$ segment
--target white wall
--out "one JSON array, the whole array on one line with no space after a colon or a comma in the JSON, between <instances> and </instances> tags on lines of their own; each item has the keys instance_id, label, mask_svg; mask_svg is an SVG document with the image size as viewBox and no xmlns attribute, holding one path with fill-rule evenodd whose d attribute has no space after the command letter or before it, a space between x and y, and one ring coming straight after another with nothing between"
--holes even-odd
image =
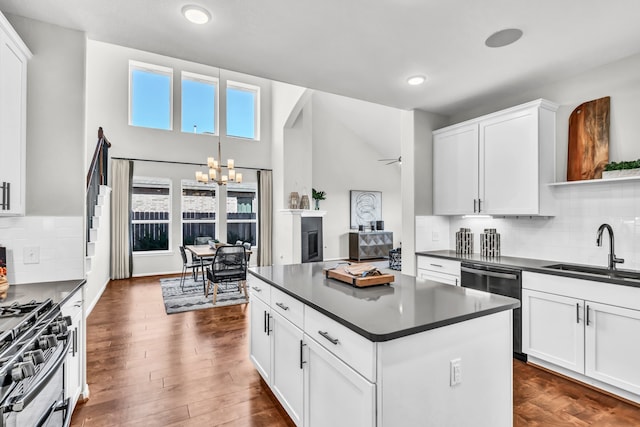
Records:
<instances>
[{"instance_id":1,"label":"white wall","mask_svg":"<svg viewBox=\"0 0 640 427\"><path fill-rule=\"evenodd\" d=\"M234 158L237 171L242 172L244 182L256 181L256 171L241 168L245 167L270 169L272 158L271 148L272 132L271 101L271 82L265 79L124 47L96 41L87 40L87 124L86 137L88 142L87 165L93 152L98 127L102 126L107 137L112 143L109 154L114 157L194 163L202 166L135 161L133 175L170 178L172 182L172 220L169 252L160 254L134 254L133 276L181 272L182 261L178 248L181 243L180 202L181 179L194 179L195 169L205 170L207 156L217 156L217 137L206 135L181 132L180 112L181 98L181 70L216 77L220 71L220 110L223 111L226 98L225 80L229 79L259 86L262 109L260 113L260 142L224 136L226 129L225 115L220 115L218 124L221 134L223 159ZM129 59L172 68L173 72L173 131L161 130L130 126L128 120Z\"/></svg>"},{"instance_id":2,"label":"white wall","mask_svg":"<svg viewBox=\"0 0 640 427\"><path fill-rule=\"evenodd\" d=\"M450 250L455 248L454 234L461 227L470 227L475 235L474 241L478 247L479 233L486 227L494 227L501 235L502 255L509 255L589 264L606 265L609 244L606 237L602 248L595 246L596 230L601 223L609 223L616 233L616 254L627 261L621 268L640 269L640 182L614 183L594 183L554 187L556 216L548 219L462 219L456 216L451 219L448 241ZM640 158L640 128L639 111L636 103L640 96L640 54L544 87L512 96L498 104L458 114L452 119L452 123L540 97L548 99L561 105L557 115L557 158L556 171L557 181L566 181L566 168L568 137L568 117L575 107L583 102L604 96L611 96L610 157L611 161L632 160ZM428 229L417 236L420 248L426 246L430 237Z\"/></svg>"},{"instance_id":3,"label":"white wall","mask_svg":"<svg viewBox=\"0 0 640 427\"><path fill-rule=\"evenodd\" d=\"M382 191L382 218L385 222L385 230L394 232L394 247L399 246L402 232L401 212L402 208L400 186L400 164L386 165L377 160L385 156L375 149L363 135L372 129L383 128L397 138L388 140L388 145L400 151L400 131L401 110L321 92L315 92L312 98L313 124L313 149L311 154L313 161L313 189L327 192L326 200L320 202L320 209L328 212L323 220L324 236L324 259L348 258L348 235L350 228L350 190ZM368 127L361 134L358 128L351 127L355 123L362 123L361 117L376 117L368 122Z\"/></svg>"},{"instance_id":4,"label":"white wall","mask_svg":"<svg viewBox=\"0 0 640 427\"><path fill-rule=\"evenodd\" d=\"M34 57L28 62L27 95L26 197L26 215L80 216L84 213L85 169L82 161L85 143L84 125L85 103L85 35L80 32L13 15L6 15L9 21L32 52Z\"/></svg>"}]
</instances>

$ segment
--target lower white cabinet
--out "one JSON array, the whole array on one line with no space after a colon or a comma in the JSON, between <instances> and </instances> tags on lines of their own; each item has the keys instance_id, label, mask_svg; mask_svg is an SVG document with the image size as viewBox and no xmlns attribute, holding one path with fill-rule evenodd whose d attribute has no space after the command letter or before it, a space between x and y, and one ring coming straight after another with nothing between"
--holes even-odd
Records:
<instances>
[{"instance_id":1,"label":"lower white cabinet","mask_svg":"<svg viewBox=\"0 0 640 427\"><path fill-rule=\"evenodd\" d=\"M304 378L305 386L305 426L310 427L337 426L375 426L376 418L376 391L375 384L368 381L347 365L312 339L306 338L305 342L306 346Z\"/></svg>"},{"instance_id":2,"label":"lower white cabinet","mask_svg":"<svg viewBox=\"0 0 640 427\"><path fill-rule=\"evenodd\" d=\"M584 342L583 301L574 298L547 293L524 289L522 293L523 317L523 352L527 354L577 372L584 372Z\"/></svg>"},{"instance_id":3,"label":"lower white cabinet","mask_svg":"<svg viewBox=\"0 0 640 427\"><path fill-rule=\"evenodd\" d=\"M303 356L302 352L303 344L303 331L276 312L272 313L272 345L273 351L271 381L271 389L292 419L298 426L302 425L303 407Z\"/></svg>"},{"instance_id":4,"label":"lower white cabinet","mask_svg":"<svg viewBox=\"0 0 640 427\"><path fill-rule=\"evenodd\" d=\"M251 327L250 342L250 357L254 365L266 383L270 385L271 379L271 339L270 334L271 330L270 313L270 309L268 305L259 298L252 291L250 306Z\"/></svg>"},{"instance_id":5,"label":"lower white cabinet","mask_svg":"<svg viewBox=\"0 0 640 427\"><path fill-rule=\"evenodd\" d=\"M81 395L83 390L83 362L82 358L84 353L83 348L83 335L84 331L82 290L78 290L72 295L70 299L61 306L62 315L71 317L72 323L68 330L69 334L69 338L72 342L70 349L65 361L64 370L64 376L65 398L69 398L71 402L70 408L73 408Z\"/></svg>"},{"instance_id":6,"label":"lower white cabinet","mask_svg":"<svg viewBox=\"0 0 640 427\"><path fill-rule=\"evenodd\" d=\"M461 267L459 261L419 255L417 257L417 272L416 276L421 279L430 280L448 284L456 286L460 285Z\"/></svg>"},{"instance_id":7,"label":"lower white cabinet","mask_svg":"<svg viewBox=\"0 0 640 427\"><path fill-rule=\"evenodd\" d=\"M631 392L640 395L640 369L638 365L638 355L640 351L640 311L586 301L586 311L588 315L588 321L585 328L585 374L591 377Z\"/></svg>"},{"instance_id":8,"label":"lower white cabinet","mask_svg":"<svg viewBox=\"0 0 640 427\"><path fill-rule=\"evenodd\" d=\"M637 363L637 356L640 352L640 300L640 288L548 275L524 272L523 281L522 306L523 320L523 350L534 363L539 360L564 369L564 374L577 373L580 379L640 403L640 370ZM619 389L632 394L619 393Z\"/></svg>"}]
</instances>

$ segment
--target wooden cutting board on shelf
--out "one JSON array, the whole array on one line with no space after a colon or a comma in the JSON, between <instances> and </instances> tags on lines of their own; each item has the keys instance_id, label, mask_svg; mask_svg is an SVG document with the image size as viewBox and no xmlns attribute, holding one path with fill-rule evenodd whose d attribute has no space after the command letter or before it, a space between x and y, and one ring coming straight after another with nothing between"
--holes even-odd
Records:
<instances>
[{"instance_id":1,"label":"wooden cutting board on shelf","mask_svg":"<svg viewBox=\"0 0 640 427\"><path fill-rule=\"evenodd\" d=\"M324 270L326 278L333 278L356 287L362 287L386 284L392 283L395 279L394 274L384 274L379 272L375 267L368 264L355 264L353 265L341 266L331 269L326 269ZM370 272L375 271L376 273L370 275L368 274L363 276L363 272Z\"/></svg>"},{"instance_id":2,"label":"wooden cutting board on shelf","mask_svg":"<svg viewBox=\"0 0 640 427\"><path fill-rule=\"evenodd\" d=\"M610 113L610 97L604 97L580 104L571 114L569 120L568 154L567 173L567 181L598 179L602 178L602 172L609 159L609 135Z\"/></svg>"}]
</instances>

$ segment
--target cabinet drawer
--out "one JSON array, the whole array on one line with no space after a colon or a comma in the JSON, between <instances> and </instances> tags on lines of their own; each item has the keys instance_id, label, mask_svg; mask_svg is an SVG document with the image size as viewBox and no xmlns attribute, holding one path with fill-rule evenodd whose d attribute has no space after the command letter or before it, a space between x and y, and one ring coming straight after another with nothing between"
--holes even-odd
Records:
<instances>
[{"instance_id":1,"label":"cabinet drawer","mask_svg":"<svg viewBox=\"0 0 640 427\"><path fill-rule=\"evenodd\" d=\"M247 274L247 285L251 295L260 299L269 305L271 300L271 285L254 276L251 274Z\"/></svg>"},{"instance_id":2,"label":"cabinet drawer","mask_svg":"<svg viewBox=\"0 0 640 427\"><path fill-rule=\"evenodd\" d=\"M420 269L433 271L452 275L460 277L460 262L456 260L452 260L425 256L418 256L417 263L417 268Z\"/></svg>"},{"instance_id":3,"label":"cabinet drawer","mask_svg":"<svg viewBox=\"0 0 640 427\"><path fill-rule=\"evenodd\" d=\"M459 276L455 276L450 274L442 273L435 271L428 270L422 269L418 269L417 276L418 278L428 280L434 281L451 285L456 286L460 285L460 281Z\"/></svg>"},{"instance_id":4,"label":"cabinet drawer","mask_svg":"<svg viewBox=\"0 0 640 427\"><path fill-rule=\"evenodd\" d=\"M371 382L376 382L376 370L375 343L370 341L353 331L313 309L306 307L305 311L304 328L305 334L312 338L325 348L354 369Z\"/></svg>"},{"instance_id":5,"label":"cabinet drawer","mask_svg":"<svg viewBox=\"0 0 640 427\"><path fill-rule=\"evenodd\" d=\"M82 313L83 304L82 297L82 291L78 291L72 295L61 307L62 314L65 316L70 316L73 320L78 314Z\"/></svg>"},{"instance_id":6,"label":"cabinet drawer","mask_svg":"<svg viewBox=\"0 0 640 427\"><path fill-rule=\"evenodd\" d=\"M298 300L283 292L276 288L272 288L271 293L271 308L280 314L299 328L303 329L304 313L304 304Z\"/></svg>"}]
</instances>

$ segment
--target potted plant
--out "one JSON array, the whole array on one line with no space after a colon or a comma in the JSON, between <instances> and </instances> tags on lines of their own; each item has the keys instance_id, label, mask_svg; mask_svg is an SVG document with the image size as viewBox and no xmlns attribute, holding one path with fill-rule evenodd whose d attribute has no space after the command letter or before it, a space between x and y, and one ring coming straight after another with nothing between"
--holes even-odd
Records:
<instances>
[{"instance_id":1,"label":"potted plant","mask_svg":"<svg viewBox=\"0 0 640 427\"><path fill-rule=\"evenodd\" d=\"M316 189L312 188L312 198L314 199L315 203L315 210L319 210L319 201L321 200L325 200L326 198L326 193L323 191L316 191Z\"/></svg>"},{"instance_id":2,"label":"potted plant","mask_svg":"<svg viewBox=\"0 0 640 427\"><path fill-rule=\"evenodd\" d=\"M640 175L640 159L633 161L611 162L605 165L603 173L601 178L612 178L630 176L635 176Z\"/></svg>"}]
</instances>

